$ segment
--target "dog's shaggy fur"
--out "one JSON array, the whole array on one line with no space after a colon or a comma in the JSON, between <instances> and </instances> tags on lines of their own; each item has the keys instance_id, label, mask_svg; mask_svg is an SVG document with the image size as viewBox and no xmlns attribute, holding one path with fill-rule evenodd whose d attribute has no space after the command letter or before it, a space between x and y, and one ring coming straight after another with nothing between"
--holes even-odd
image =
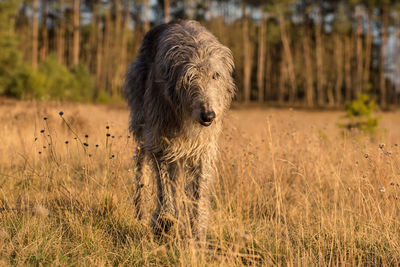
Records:
<instances>
[{"instance_id":1,"label":"dog's shaggy fur","mask_svg":"<svg viewBox=\"0 0 400 267\"><path fill-rule=\"evenodd\" d=\"M223 45L205 28L195 21L174 21L154 28L145 35L137 60L131 64L127 71L124 92L131 110L130 127L139 145L137 159L137 192L136 201L140 217L150 220L151 193L151 175L155 176L158 194L157 208L152 217L152 224L156 234L166 230L175 222L181 222L179 215L183 214L188 215L192 232L197 238L205 239L208 216L208 192L210 183L215 179L215 162L217 155L217 139L221 129L221 121L230 104L235 92L235 87L232 76L234 65L231 51Z\"/></svg>"}]
</instances>

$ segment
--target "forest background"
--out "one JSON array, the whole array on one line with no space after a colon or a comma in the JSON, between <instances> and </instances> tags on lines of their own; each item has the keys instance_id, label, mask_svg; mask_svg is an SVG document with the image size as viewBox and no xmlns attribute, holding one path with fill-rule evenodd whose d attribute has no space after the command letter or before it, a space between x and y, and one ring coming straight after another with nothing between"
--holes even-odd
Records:
<instances>
[{"instance_id":1,"label":"forest background","mask_svg":"<svg viewBox=\"0 0 400 267\"><path fill-rule=\"evenodd\" d=\"M254 102L305 107L341 108L362 93L367 93L384 109L394 107L400 103L400 2L392 0L353 0L349 1L317 0L238 0L232 1L192 0L4 0L0 2L0 95L22 99L47 99L80 101L121 102L121 90L127 65L135 59L144 35L152 26L178 18L198 20L216 35L220 41L233 51L236 66L235 77L238 87L237 102Z\"/></svg>"}]
</instances>

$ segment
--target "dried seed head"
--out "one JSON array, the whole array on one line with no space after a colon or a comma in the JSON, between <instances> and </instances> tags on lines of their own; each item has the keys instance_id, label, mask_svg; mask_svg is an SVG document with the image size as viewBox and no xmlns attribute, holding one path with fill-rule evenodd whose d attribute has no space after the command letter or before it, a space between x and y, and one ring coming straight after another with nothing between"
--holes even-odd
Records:
<instances>
[{"instance_id":1,"label":"dried seed head","mask_svg":"<svg viewBox=\"0 0 400 267\"><path fill-rule=\"evenodd\" d=\"M34 214L41 217L47 217L49 214L49 210L42 205L39 204L34 207Z\"/></svg>"},{"instance_id":2,"label":"dried seed head","mask_svg":"<svg viewBox=\"0 0 400 267\"><path fill-rule=\"evenodd\" d=\"M380 149L382 149L386 146L385 145L384 143L380 143L379 146Z\"/></svg>"},{"instance_id":3,"label":"dried seed head","mask_svg":"<svg viewBox=\"0 0 400 267\"><path fill-rule=\"evenodd\" d=\"M46 122L47 118L48 117L43 117L43 121L44 119Z\"/></svg>"},{"instance_id":4,"label":"dried seed head","mask_svg":"<svg viewBox=\"0 0 400 267\"><path fill-rule=\"evenodd\" d=\"M82 144L87 147L89 146L89 144L85 142L85 143Z\"/></svg>"},{"instance_id":5,"label":"dried seed head","mask_svg":"<svg viewBox=\"0 0 400 267\"><path fill-rule=\"evenodd\" d=\"M366 153L365 155L364 153L364 157L367 158L370 156Z\"/></svg>"},{"instance_id":6,"label":"dried seed head","mask_svg":"<svg viewBox=\"0 0 400 267\"><path fill-rule=\"evenodd\" d=\"M366 174L362 174L362 178L366 178L368 176Z\"/></svg>"},{"instance_id":7,"label":"dried seed head","mask_svg":"<svg viewBox=\"0 0 400 267\"><path fill-rule=\"evenodd\" d=\"M99 145L97 144L94 146L99 147Z\"/></svg>"},{"instance_id":8,"label":"dried seed head","mask_svg":"<svg viewBox=\"0 0 400 267\"><path fill-rule=\"evenodd\" d=\"M110 129L110 128L107 124L106 129Z\"/></svg>"},{"instance_id":9,"label":"dried seed head","mask_svg":"<svg viewBox=\"0 0 400 267\"><path fill-rule=\"evenodd\" d=\"M61 116L63 116L64 112L62 111L60 111L59 114Z\"/></svg>"},{"instance_id":10,"label":"dried seed head","mask_svg":"<svg viewBox=\"0 0 400 267\"><path fill-rule=\"evenodd\" d=\"M393 153L391 151L387 151L386 150L385 155L391 155Z\"/></svg>"},{"instance_id":11,"label":"dried seed head","mask_svg":"<svg viewBox=\"0 0 400 267\"><path fill-rule=\"evenodd\" d=\"M44 133L46 131L43 129L39 131L41 132L39 133Z\"/></svg>"},{"instance_id":12,"label":"dried seed head","mask_svg":"<svg viewBox=\"0 0 400 267\"><path fill-rule=\"evenodd\" d=\"M68 144L70 142L67 140L66 139L65 144Z\"/></svg>"},{"instance_id":13,"label":"dried seed head","mask_svg":"<svg viewBox=\"0 0 400 267\"><path fill-rule=\"evenodd\" d=\"M380 187L379 190L379 192L384 193L385 193L385 188L384 187Z\"/></svg>"},{"instance_id":14,"label":"dried seed head","mask_svg":"<svg viewBox=\"0 0 400 267\"><path fill-rule=\"evenodd\" d=\"M108 133L105 135L108 137L112 136Z\"/></svg>"},{"instance_id":15,"label":"dried seed head","mask_svg":"<svg viewBox=\"0 0 400 267\"><path fill-rule=\"evenodd\" d=\"M85 134L85 138L88 138L89 137L88 134Z\"/></svg>"},{"instance_id":16,"label":"dried seed head","mask_svg":"<svg viewBox=\"0 0 400 267\"><path fill-rule=\"evenodd\" d=\"M396 185L395 184L393 181L389 184L392 186Z\"/></svg>"}]
</instances>

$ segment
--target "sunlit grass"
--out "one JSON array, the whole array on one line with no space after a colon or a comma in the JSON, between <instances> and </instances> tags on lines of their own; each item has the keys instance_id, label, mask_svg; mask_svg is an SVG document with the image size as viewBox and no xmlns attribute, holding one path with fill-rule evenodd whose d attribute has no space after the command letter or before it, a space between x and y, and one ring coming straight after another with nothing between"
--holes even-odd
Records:
<instances>
[{"instance_id":1,"label":"sunlit grass","mask_svg":"<svg viewBox=\"0 0 400 267\"><path fill-rule=\"evenodd\" d=\"M221 157L215 184L211 190L211 218L206 246L198 246L172 236L161 241L154 238L148 226L138 222L133 208L134 176L135 167L133 157L136 147L127 129L128 113L126 108L56 103L34 103L9 101L0 106L0 265L138 265L182 265L187 266L222 265L304 265L375 264L396 265L400 263L400 224L399 220L400 170L398 113L382 114L381 134L372 138L356 134L343 137L336 125L342 114L338 112L326 112L322 113L279 110L233 110L227 118L220 144Z\"/></svg>"}]
</instances>

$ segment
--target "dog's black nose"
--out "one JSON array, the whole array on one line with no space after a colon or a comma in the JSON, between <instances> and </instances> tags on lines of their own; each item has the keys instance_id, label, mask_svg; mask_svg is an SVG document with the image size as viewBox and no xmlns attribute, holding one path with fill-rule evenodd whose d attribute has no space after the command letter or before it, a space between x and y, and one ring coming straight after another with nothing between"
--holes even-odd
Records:
<instances>
[{"instance_id":1,"label":"dog's black nose","mask_svg":"<svg viewBox=\"0 0 400 267\"><path fill-rule=\"evenodd\" d=\"M211 111L207 112L201 112L200 117L203 125L207 126L211 125L212 121L215 119L216 115L214 111Z\"/></svg>"}]
</instances>

